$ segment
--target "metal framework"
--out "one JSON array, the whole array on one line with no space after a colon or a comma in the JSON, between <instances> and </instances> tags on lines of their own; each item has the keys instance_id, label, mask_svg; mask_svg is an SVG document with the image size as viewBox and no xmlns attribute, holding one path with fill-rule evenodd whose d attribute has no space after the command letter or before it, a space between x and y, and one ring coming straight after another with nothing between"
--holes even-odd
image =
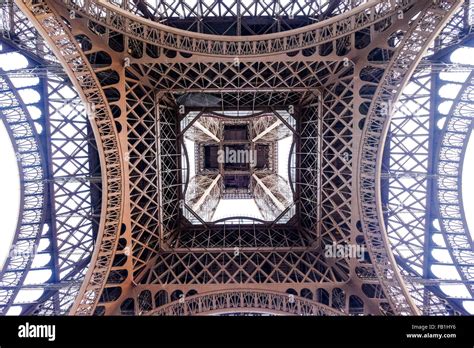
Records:
<instances>
[{"instance_id":1,"label":"metal framework","mask_svg":"<svg viewBox=\"0 0 474 348\"><path fill-rule=\"evenodd\" d=\"M83 107L75 91L71 89L70 84L57 69L52 72L41 76L36 85L14 88L9 71L4 71L1 110L16 145L16 151L20 169L23 198L21 223L10 251L10 256L2 269L2 314L6 313L11 306L21 305L22 313L63 314L68 311L75 297L89 262L98 222L97 212L100 212L100 201L97 196L101 189L96 178L100 177L95 145ZM27 51L18 50L16 43L36 36L27 25L27 19L16 9L15 21L3 22L12 30L4 33L17 33L14 37L8 35L2 39L3 52L21 52L29 58L28 70L42 65L52 55L46 51L35 51L35 55L29 55ZM37 104L22 100L17 92L23 89L36 90L41 97ZM21 290L31 291L39 289L45 290L39 299L25 301L16 297ZM29 111L38 112L33 121ZM37 277L41 272L47 276ZM3 11L2 18L8 18ZM46 64L57 65L54 61ZM29 78L36 76L30 73Z\"/></svg>"},{"instance_id":2,"label":"metal framework","mask_svg":"<svg viewBox=\"0 0 474 348\"><path fill-rule=\"evenodd\" d=\"M1 97L0 109L2 120L7 127L10 136L13 142L20 172L22 196L21 209L19 215L17 231L10 253L5 263L3 271L1 298L1 312L5 313L21 288L33 260L32 256L35 247L41 237L45 203L43 200L45 196L44 172L45 168L41 156L38 136L34 130L34 125L30 117L26 115L27 109L10 80L2 77L0 81Z\"/></svg>"},{"instance_id":3,"label":"metal framework","mask_svg":"<svg viewBox=\"0 0 474 348\"><path fill-rule=\"evenodd\" d=\"M213 216L221 199L253 199L257 205L264 221L286 221L291 217L289 209L293 202L293 196L288 181L277 174L278 166L278 141L293 135L292 128L288 122L292 117L283 118L274 111L270 114L264 110L251 113L243 118L230 115L233 113L238 114L238 110L226 111L227 115L219 115L209 110L191 111L181 122L184 127L178 135L192 142L195 154L195 166L193 172L188 169L190 160L188 154L192 149L183 148L186 171L183 181L185 201L185 216L193 223L204 223L213 221ZM236 217L235 212L231 212L226 220Z\"/></svg>"},{"instance_id":4,"label":"metal framework","mask_svg":"<svg viewBox=\"0 0 474 348\"><path fill-rule=\"evenodd\" d=\"M20 162L23 190L22 219L14 242L19 245L25 237L30 248L46 237L52 244L52 278L37 287L46 289L39 301L22 306L22 313L89 315L188 315L246 313L310 315L394 314L398 315L466 313L459 302L445 296L431 271L432 223L438 217L442 234L461 280L473 295L473 246L462 210L461 192L456 183L472 122L472 73L463 85L442 130L440 147L435 142L438 73L452 69L436 60L442 50L469 35L468 13L461 0L420 1L410 0L352 1L289 1L282 7L278 1L225 2L200 0L192 6L183 1L53 0L16 0L2 8L5 42L39 60L22 71L0 72L1 94L15 106L0 111L19 152L26 151L34 161ZM222 195L223 168L208 174L202 167L202 147L195 145L196 176L190 177L190 153L183 144L186 139L205 144L220 143L224 129L220 118L253 123L249 144L272 143L290 134L293 138L288 163L288 182L277 174L277 158L272 156L270 169L253 171L251 186L265 221L241 217L212 222L212 212ZM42 78L46 135L38 139L27 111L8 81L14 75L33 74ZM27 272L35 269L30 258L8 260L1 274L0 312L8 312ZM326 254L331 246L363 248L362 256ZM29 179L34 173L44 184L28 190ZM58 99L70 99L69 108L59 105ZM27 132L28 141L14 132Z\"/></svg>"},{"instance_id":5,"label":"metal framework","mask_svg":"<svg viewBox=\"0 0 474 348\"><path fill-rule=\"evenodd\" d=\"M385 147L385 160L382 164L382 203L388 236L401 271L406 278L415 279L422 284L409 284L409 291L425 315L436 315L446 313L446 302L449 313L458 312L465 313L461 299L446 296L439 288L439 284L453 284L452 275L440 277L433 276L432 267L441 263L432 256L432 251L441 247L433 241L439 230L438 194L436 181L442 177L438 174L437 163L442 160L440 143L436 140L443 137L438 125L443 116L439 111L439 107L443 100L438 93L441 85L440 74L467 70L441 58L458 47L460 39L470 37L470 27L467 19L468 3L458 9L429 50L432 55L425 58L419 65L395 107ZM451 180L451 191L458 184ZM462 231L468 231L467 224L463 224ZM471 280L460 281L468 286ZM437 281L429 280L438 277Z\"/></svg>"},{"instance_id":6,"label":"metal framework","mask_svg":"<svg viewBox=\"0 0 474 348\"><path fill-rule=\"evenodd\" d=\"M234 313L237 311L241 313L270 313L278 315L325 315L334 316L341 315L341 313L330 307L308 299L294 296L290 297L279 293L273 293L268 291L236 290L213 293L208 293L200 295L192 295L183 300L177 300L161 306L146 314L151 315L221 315L227 313ZM166 294L162 293L158 299L166 298Z\"/></svg>"},{"instance_id":7,"label":"metal framework","mask_svg":"<svg viewBox=\"0 0 474 348\"><path fill-rule=\"evenodd\" d=\"M462 86L443 127L443 135L439 149L439 154L436 168L438 174L437 181L438 203L440 226L447 247L462 281L466 285L470 295L474 297L474 286L472 282L474 269L474 259L473 240L468 228L462 203L462 194L460 182L462 181L462 156L466 149L468 138L472 130L474 117L473 87L474 73L471 72Z\"/></svg>"}]
</instances>

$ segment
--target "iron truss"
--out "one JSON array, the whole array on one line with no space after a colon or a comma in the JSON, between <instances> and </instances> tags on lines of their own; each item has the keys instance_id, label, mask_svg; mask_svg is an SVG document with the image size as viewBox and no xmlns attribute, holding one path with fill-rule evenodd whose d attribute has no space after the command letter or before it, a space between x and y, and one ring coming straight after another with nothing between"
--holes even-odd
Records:
<instances>
[{"instance_id":1,"label":"iron truss","mask_svg":"<svg viewBox=\"0 0 474 348\"><path fill-rule=\"evenodd\" d=\"M405 147L401 139L411 137L399 114L390 112L391 103L399 99L398 111L410 100L421 100L422 95L398 96L425 52L437 50L429 45L440 32L438 47L456 42L465 32L463 10L455 0L427 1L333 2L334 6L308 7L293 10L299 3L289 2L283 10L255 1L255 8L233 4L198 2L193 8L183 2L148 2L21 0L15 2L31 23L14 10L20 28L8 28L9 41L22 34L37 40L36 29L57 57L42 51L50 71L59 61L89 113L90 129L81 132L88 140L92 131L98 151L81 166L92 177L101 177L95 192L87 179L83 183L99 205L100 223L88 231L90 266L83 265L77 273L82 285L63 297L73 303L70 314L181 314L255 312L319 315L356 314L450 314L455 304L445 302L443 294L430 283L434 278L416 267L429 268L419 248L427 248L427 217L413 206L405 210L414 217L407 220L383 208L395 204L402 187L420 204L425 204L432 186L420 193L415 184L405 188L397 178L384 179L388 159L401 147L408 158L434 153L432 146L421 145L416 152ZM210 95L220 100L220 110L254 110L268 106L295 110L297 139L295 143L294 190L297 217L284 224L188 225L183 218L183 155L180 140L180 96L195 93ZM323 250L330 245L357 245L367 249L362 258L348 257L327 258ZM37 313L65 313L52 305L52 298L66 292L50 288L52 296L36 309ZM456 261L467 282L472 273L465 263L473 261L461 251ZM427 133L425 143L430 143L430 121L407 115ZM424 68L416 71L410 83L423 87ZM402 223L416 238L404 238L395 222ZM216 14L229 18L230 25L221 26L211 17ZM33 45L19 48L31 53L46 45ZM279 17L275 24L264 18L256 26L256 17ZM436 167L425 159L418 160L428 171ZM73 124L66 116L58 128ZM399 252L408 246L414 256ZM313 16L318 20L311 25L306 17ZM68 84L66 77L58 74L56 78ZM89 168L100 160L100 170ZM67 198L79 196L76 192L68 192ZM243 39L235 34L254 35ZM78 227L70 226L69 235ZM442 230L447 239L451 232ZM61 284L62 278L50 283Z\"/></svg>"},{"instance_id":2,"label":"iron truss","mask_svg":"<svg viewBox=\"0 0 474 348\"><path fill-rule=\"evenodd\" d=\"M436 167L438 175L437 179L438 205L440 224L440 229L443 233L444 240L452 258L454 264L461 278L462 283L466 285L471 297L474 297L474 260L473 241L466 221L464 207L462 203L462 193L461 188L463 160L467 145L467 141L472 130L474 113L473 92L474 73L471 71L453 104L442 131L442 138L439 146Z\"/></svg>"},{"instance_id":3,"label":"iron truss","mask_svg":"<svg viewBox=\"0 0 474 348\"><path fill-rule=\"evenodd\" d=\"M192 5L180 0L178 1L137 1L131 2L113 1L112 3L142 17L174 27L194 32L222 35L258 35L289 30L313 23L348 11L360 5L363 1L313 1L309 2L289 1L284 4L277 2L253 1L247 3L235 1L225 3L209 1L198 1Z\"/></svg>"},{"instance_id":4,"label":"iron truss","mask_svg":"<svg viewBox=\"0 0 474 348\"><path fill-rule=\"evenodd\" d=\"M458 9L429 50L430 54L419 65L395 107L385 147L385 160L382 165L382 202L387 231L395 257L405 278L416 279L415 283L409 284L410 292L424 314L430 315L444 313L446 301L450 312L467 313L462 304L462 298L450 298L441 291L439 284L465 284L469 289L473 280L468 277L461 281L453 280L451 276L436 277L431 270L433 265L442 264L432 256L433 250L446 247L433 240L434 236L440 232L438 225L442 217L452 213L448 220L457 219L457 238L448 232L443 232L446 238L455 239L459 242L469 240L469 230L466 223L459 223L459 219L463 219L461 201L454 197L460 197L460 193L452 196L461 179L460 174L453 180L454 173L450 174L450 180L440 172L440 164L447 160L447 147L453 147L458 161L462 161L463 155L459 148L460 144L450 140L442 140L442 147L437 139L444 138L438 124L443 120L438 108L443 100L438 94L441 85L440 73L472 72L472 68L463 68L443 58L471 37L471 28L467 19L468 3ZM461 275L469 271L469 247L465 243L460 251L450 250L453 259L463 257ZM450 197L436 188L440 179L444 184L444 189L451 192ZM441 302L437 296L444 298Z\"/></svg>"},{"instance_id":5,"label":"iron truss","mask_svg":"<svg viewBox=\"0 0 474 348\"><path fill-rule=\"evenodd\" d=\"M266 291L245 290L237 291L233 290L214 293L208 293L201 295L192 295L180 301L175 301L164 305L146 314L149 315L194 315L234 313L238 310L241 314L246 312L255 313L260 313L258 312L288 315L323 315L336 316L342 314L333 308L310 299L293 296L289 296L278 293L274 293ZM350 309L353 314L358 314L357 302L353 302L354 306ZM142 304L142 308L147 306L145 300ZM166 295L162 293L160 298L164 299ZM147 305L151 307L151 303Z\"/></svg>"},{"instance_id":6,"label":"iron truss","mask_svg":"<svg viewBox=\"0 0 474 348\"><path fill-rule=\"evenodd\" d=\"M10 250L10 255L1 272L2 314L6 314L11 307L21 308L20 314L63 314L67 312L76 296L90 261L99 220L101 199L100 172L95 141L90 129L83 105L68 79L64 77L64 72L31 24L15 5L8 3L1 8L3 35L1 40L4 52L19 52L28 58L28 66L23 70L29 74L19 76L13 71L2 71L2 99L1 108L11 134L18 160L23 196L20 221L14 244ZM9 78L20 77L32 78L38 76L38 84L22 89L34 89L42 98L32 106L25 107L31 102L22 100L16 92L21 89L15 88ZM21 290L30 291L44 290L38 299L21 300L18 295ZM42 75L35 72L44 66L55 67ZM30 113L30 107L35 107L39 114L33 119ZM41 273L46 276L37 276ZM40 134L37 129L42 129Z\"/></svg>"},{"instance_id":7,"label":"iron truss","mask_svg":"<svg viewBox=\"0 0 474 348\"><path fill-rule=\"evenodd\" d=\"M6 126L13 143L20 173L22 194L21 199L18 227L10 252L2 271L1 312L5 314L23 285L29 269L32 267L34 248L38 244L41 237L46 205L44 201L45 195L45 170L38 136L31 118L27 114L27 109L18 93L8 78L1 78L0 83L0 109L2 120Z\"/></svg>"}]
</instances>

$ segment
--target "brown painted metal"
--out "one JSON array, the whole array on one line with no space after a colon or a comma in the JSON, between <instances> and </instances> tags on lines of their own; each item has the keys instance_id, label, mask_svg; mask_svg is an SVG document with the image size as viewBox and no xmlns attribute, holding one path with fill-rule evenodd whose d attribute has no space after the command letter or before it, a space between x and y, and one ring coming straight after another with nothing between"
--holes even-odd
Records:
<instances>
[{"instance_id":1,"label":"brown painted metal","mask_svg":"<svg viewBox=\"0 0 474 348\"><path fill-rule=\"evenodd\" d=\"M211 292L221 299L230 299L229 292L254 296L273 294L283 301L290 296L304 297L331 307L342 314L419 314L420 309L410 294L410 280L402 278L393 256L384 223L380 197L381 159L390 117L387 107L395 101L427 47L459 4L459 0L423 1L371 1L319 23L264 35L223 37L182 30L141 18L125 5L122 9L107 1L16 0L18 5L49 43L85 102L95 105L91 118L102 165L102 210L101 223L91 266L70 313L74 315L109 314L182 313L165 304L183 298L185 303L200 303L204 294ZM180 109L176 102L178 93L208 93L221 98L221 110L252 109L270 107L294 110L299 138L296 145L296 217L282 227L277 224L240 226L190 226L183 217L181 172ZM371 258L325 257L325 247L334 243L340 245L364 245ZM279 312L277 307L264 307L271 313ZM244 310L237 304L232 311Z\"/></svg>"}]
</instances>

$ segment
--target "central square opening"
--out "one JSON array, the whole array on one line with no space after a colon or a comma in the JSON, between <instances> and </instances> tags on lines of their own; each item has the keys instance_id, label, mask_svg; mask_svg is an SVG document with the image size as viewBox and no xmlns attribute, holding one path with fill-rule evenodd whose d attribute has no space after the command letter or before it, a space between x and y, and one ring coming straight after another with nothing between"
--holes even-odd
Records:
<instances>
[{"instance_id":1,"label":"central square opening","mask_svg":"<svg viewBox=\"0 0 474 348\"><path fill-rule=\"evenodd\" d=\"M277 113L268 110L257 110L244 114L238 110L215 111L204 109L189 111L181 121L181 129L185 156L183 161L188 166L182 179L184 188L184 216L193 224L201 224L205 222L220 222L233 223L235 217L240 217L239 224L247 217L248 223L257 224L273 221L286 212L290 215L294 214L294 190L291 185L295 178L290 178L291 172L289 168L295 165L294 146L295 132L289 123L295 124L294 118L285 110L281 110ZM287 222L287 218L278 223Z\"/></svg>"}]
</instances>

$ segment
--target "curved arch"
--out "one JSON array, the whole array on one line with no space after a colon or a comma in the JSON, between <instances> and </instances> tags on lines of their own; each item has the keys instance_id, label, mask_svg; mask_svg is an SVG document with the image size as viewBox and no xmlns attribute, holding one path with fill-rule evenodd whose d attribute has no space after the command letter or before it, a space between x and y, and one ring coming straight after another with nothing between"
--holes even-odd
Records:
<instances>
[{"instance_id":1,"label":"curved arch","mask_svg":"<svg viewBox=\"0 0 474 348\"><path fill-rule=\"evenodd\" d=\"M383 0L382 4L378 1L372 0L341 15L304 27L283 32L253 36L227 37L191 32L175 28L134 15L108 1L101 0L97 1L86 0L82 1L70 0L63 0L69 9L95 21L113 30L138 40L169 49L190 53L198 53L203 55L226 56L261 56L287 52L311 47L332 41L379 22L411 7L417 1L411 0ZM129 24L124 26L125 21Z\"/></svg>"},{"instance_id":2,"label":"curved arch","mask_svg":"<svg viewBox=\"0 0 474 348\"><path fill-rule=\"evenodd\" d=\"M444 240L458 272L471 295L474 296L474 286L471 282L474 278L474 261L473 240L466 221L462 198L462 165L468 142L474 123L474 105L472 101L474 93L474 73L472 70L463 85L448 114L442 132L442 136L438 152L436 167L437 175L436 185L438 202L437 202L440 220L440 227Z\"/></svg>"},{"instance_id":3,"label":"curved arch","mask_svg":"<svg viewBox=\"0 0 474 348\"><path fill-rule=\"evenodd\" d=\"M256 117L258 117L264 115L269 112L267 110L251 111L249 111L254 113L249 113L248 115L242 116L236 116L226 115L214 110L210 110L208 116L213 117L215 117L225 119L231 119L229 120L236 119L250 119Z\"/></svg>"},{"instance_id":4,"label":"curved arch","mask_svg":"<svg viewBox=\"0 0 474 348\"><path fill-rule=\"evenodd\" d=\"M367 0L341 0L337 1L325 0L314 2L311 6L307 6L300 0L294 0L277 3L269 8L265 0L254 0L250 6L245 3L239 8L235 2L227 4L219 2L204 0L199 0L195 6L183 6L181 1L171 1L163 0L153 1L145 0L141 1L138 7L136 3L120 0L109 1L136 15L158 21L173 27L184 28L175 17L179 13L179 19L195 20L200 17L204 18L214 18L218 13L221 18L232 22L240 16L241 22L235 32L240 33L252 22L246 23L246 18L260 17L272 22L277 15L281 24L277 31L285 31L311 24L315 21L333 17L341 13L349 11L369 1ZM259 35L258 32L267 33L269 30L250 30L246 28L249 35ZM200 31L199 28L187 25L185 30L192 31ZM312 19L299 22L298 18ZM223 35L233 35L226 30Z\"/></svg>"},{"instance_id":5,"label":"curved arch","mask_svg":"<svg viewBox=\"0 0 474 348\"><path fill-rule=\"evenodd\" d=\"M16 229L9 254L0 272L0 281L11 289L0 293L0 313L9 308L20 290L31 267L37 246L41 237L42 228L44 223L45 207L44 203L46 191L44 157L39 144L39 138L27 108L8 77L0 77L0 98L3 94L2 103L9 102L9 105L0 106L0 113L16 153L19 172L20 188L21 192L20 201L20 207Z\"/></svg>"},{"instance_id":6,"label":"curved arch","mask_svg":"<svg viewBox=\"0 0 474 348\"><path fill-rule=\"evenodd\" d=\"M288 158L288 180L290 188L294 197L296 196L295 184L296 180L296 179L292 173L294 170L294 166L292 166L292 158L295 158L296 152L295 150L296 146L296 141L295 138L292 142L289 153Z\"/></svg>"},{"instance_id":7,"label":"curved arch","mask_svg":"<svg viewBox=\"0 0 474 348\"><path fill-rule=\"evenodd\" d=\"M181 147L183 152L183 156L185 161L185 166L186 170L185 171L186 179L183 185L182 195L185 196L185 194L187 191L189 185L190 179L190 164L189 155L187 149L183 141L183 143Z\"/></svg>"},{"instance_id":8,"label":"curved arch","mask_svg":"<svg viewBox=\"0 0 474 348\"><path fill-rule=\"evenodd\" d=\"M299 315L332 316L344 315L343 313L320 303L301 297L278 292L257 290L239 289L234 290L222 291L199 294L179 299L157 308L145 314L158 316L171 315L215 315L233 313L267 313L277 315Z\"/></svg>"},{"instance_id":9,"label":"curved arch","mask_svg":"<svg viewBox=\"0 0 474 348\"><path fill-rule=\"evenodd\" d=\"M410 301L409 296L403 288L403 282L400 277L396 272L396 265L389 250L384 251L379 249L383 247L387 249L390 245L382 229L382 235L377 235L380 231L376 229L378 224L381 224L380 215L377 215L377 207L373 208L370 204L376 205L379 201L376 196L380 194L376 185L381 185L377 181L374 187L367 184L366 190L361 197L366 200L364 223L365 233L374 233L373 238L369 242L371 248L371 255L378 268L378 275L381 283L386 285L384 289L396 313L409 313L413 308L408 308L405 302L409 302L408 307L410 307ZM103 288L104 281L107 277L109 269L108 263L113 256L114 251L113 244L117 242L114 233L116 218L120 221L120 208L116 206L122 204L120 192L115 191L113 197L109 197L111 201L115 198L114 205L103 210L119 216L115 216L112 221L108 221L105 226L111 229L106 236L102 229L99 238L105 237L99 242L94 254L93 265L97 265L97 260L103 260L104 262L98 266L94 273L89 273L86 282L81 291L84 301L80 309L79 314L92 314L98 295ZM51 11L44 2L39 1L33 5L33 10L40 17L39 22L45 26L47 30L50 30L52 41L57 40L56 42L64 52L66 64L79 61L80 65L83 61L83 55L69 42L63 42L68 40L67 35L65 40L60 43L57 37L61 27L67 32L67 27L54 13L50 16ZM392 90L400 83L404 81L403 79L417 59L416 54L411 51L424 46L422 45L411 45L412 41L404 39L402 53L408 56L407 61L402 60L398 60L393 64L385 66L386 71L385 80L385 84L379 93L380 101L385 102L387 95L392 97ZM430 20L427 15L421 14L419 19L413 20L411 24L415 29L406 35L410 38L413 34L418 36L416 41L429 41L430 36L429 31L434 27L433 31L436 31L436 25L442 22L443 15L448 11L444 6L455 6L456 1L444 1L441 6L435 5L431 6L436 9L428 14L435 19ZM101 136L105 135L96 130L103 125L107 138L97 140L103 140L103 144L98 144L106 148L107 154L101 153L101 163L107 162L107 155L111 155L120 157L120 153L113 148L114 136L116 132L114 128L114 123L108 124L107 113L107 104L101 96L91 95L82 96L87 100L88 97L93 98L97 97L103 101L102 109L104 117L97 121L95 125L94 131ZM376 111L377 107L373 107L372 123L366 125L364 136L367 141L367 147L373 146L372 141L378 137L384 139L384 130L382 125L379 130L380 122L380 118ZM377 163L381 164L377 153L381 149L376 149L374 155L372 147L366 152L367 157L362 159L357 159L361 162L364 161L363 165L367 165L365 174L366 176L361 180L371 181L375 181L377 170ZM113 158L110 158L106 168L113 172L104 172L106 179L118 185L119 190L122 183L119 173L122 169L121 165L114 166ZM90 74L90 66L86 65L86 69L79 72L81 75L85 75L87 86L81 85L88 94L90 89L100 93L100 88L98 88L94 77L93 70ZM277 52L283 52L277 47L274 49L271 43L265 43L267 50L259 55L274 54ZM210 54L216 56L220 56L219 50L215 52L213 47L209 47L209 42L203 41L207 50L201 55ZM428 1L422 3L422 6L416 6L415 11L428 6ZM80 85L83 81L77 76L72 76L78 78L74 81ZM101 229L104 225L104 215L101 220ZM73 68L71 75L73 75L78 71ZM357 181L359 174L356 169L355 173ZM234 301L235 298L229 295L228 299ZM130 26L126 25L124 31L129 30ZM349 32L344 32L344 35L348 35L351 30L346 28ZM250 51L245 51L247 55L254 54ZM301 40L306 40L303 34L301 34ZM99 253L102 253L103 258L98 258ZM425 25L430 30L426 30L423 26ZM330 24L328 31L332 31ZM107 148L104 144L112 146ZM354 190L356 197L358 192ZM393 273L393 267L395 267L395 273ZM57 28L52 28L58 24ZM375 163L376 158L379 162ZM391 287L395 288L393 292ZM313 42L312 45L318 44ZM384 118L381 123L385 122ZM109 188L104 185L105 189ZM428 33L424 33L425 29ZM334 39L333 35L330 39ZM380 135L376 133L380 131ZM379 259L381 264L378 264ZM263 48L258 47L259 50Z\"/></svg>"},{"instance_id":10,"label":"curved arch","mask_svg":"<svg viewBox=\"0 0 474 348\"><path fill-rule=\"evenodd\" d=\"M17 77L41 77L47 72L47 76L29 87L38 90L41 96L41 105L25 100L27 104L35 105L34 125L39 124L42 128L42 133L39 137L39 144L44 154L47 204L45 204L45 227L42 231L40 242L41 248L37 248L38 255L29 270L38 274L52 271L52 277L43 284L28 285L28 289L45 289L43 295L33 303L22 301L10 302L15 311L22 307L22 315L63 315L67 313L75 299L88 268L95 238L95 228L99 222L99 215L93 211L100 211L101 195L93 196L94 189L99 194L100 188L94 188L95 174L100 175L99 164L94 144L89 142L92 131L88 125L88 119L79 95L51 50L29 20L14 2L7 11L0 9L0 16L4 19L2 24L4 48L17 48L22 54L26 54L29 64L25 69L5 72L5 78ZM76 224L70 224L64 217L77 215ZM84 192L73 199L64 200L71 192ZM17 262L16 267L10 268L19 274L23 265ZM95 159L91 162L89 156L81 156L82 151L88 151ZM73 108L61 108L65 102ZM3 311L8 313L8 308L3 307ZM43 264L48 257L50 262ZM50 247L43 248L48 242ZM72 124L74 131L69 128ZM62 150L68 148L67 152Z\"/></svg>"},{"instance_id":11,"label":"curved arch","mask_svg":"<svg viewBox=\"0 0 474 348\"><path fill-rule=\"evenodd\" d=\"M116 129L113 116L103 91L87 59L78 46L78 44L54 10L44 1L34 3L18 0L17 5L22 11L34 24L37 29L51 48L75 86L83 101L88 107L89 116L98 147L102 174L102 205L100 223L95 247L92 257L91 264L71 311L72 314L89 315L93 314L101 293L106 283L118 241L123 206L122 175L122 169L121 165L123 156L119 149Z\"/></svg>"},{"instance_id":12,"label":"curved arch","mask_svg":"<svg viewBox=\"0 0 474 348\"><path fill-rule=\"evenodd\" d=\"M255 217L246 216L242 216L236 215L237 216L226 217L216 220L212 221L213 224L216 224L224 222L231 220L248 220L248 221L261 223L264 224L269 222Z\"/></svg>"},{"instance_id":13,"label":"curved arch","mask_svg":"<svg viewBox=\"0 0 474 348\"><path fill-rule=\"evenodd\" d=\"M420 59L434 37L438 34L449 17L460 5L460 1L445 1L443 5L431 3L418 17L402 40L401 47L381 78L382 82L375 93L373 102L366 117L366 124L362 133L359 170L361 213L363 229L371 259L378 261L374 263L375 270L390 304L397 314L420 314L419 310L409 293L405 282L402 278L391 249L384 223L381 201L381 168L385 141L390 123L391 114L387 111L387 104L396 101ZM423 41L419 37L424 37Z\"/></svg>"}]
</instances>

